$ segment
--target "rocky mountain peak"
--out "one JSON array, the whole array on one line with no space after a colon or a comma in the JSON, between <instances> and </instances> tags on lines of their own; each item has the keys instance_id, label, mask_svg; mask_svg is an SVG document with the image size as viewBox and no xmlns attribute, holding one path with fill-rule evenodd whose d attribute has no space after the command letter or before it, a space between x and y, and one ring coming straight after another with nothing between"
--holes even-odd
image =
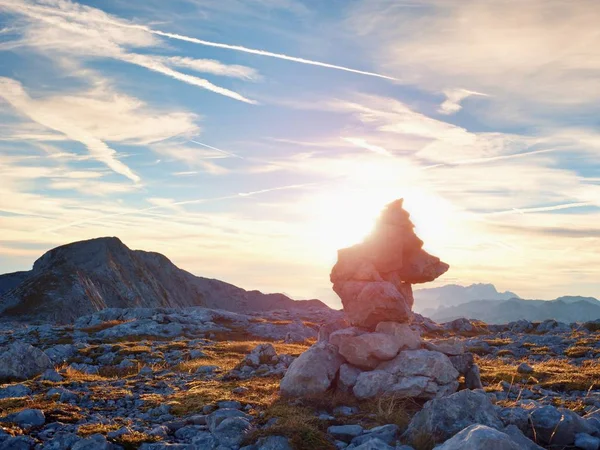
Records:
<instances>
[{"instance_id":1,"label":"rocky mountain peak","mask_svg":"<svg viewBox=\"0 0 600 450\"><path fill-rule=\"evenodd\" d=\"M111 260L119 260L123 261L131 257L130 250L118 237L102 237L93 239L75 242L60 246L50 250L43 255L33 264L33 272L39 272L66 264L89 269L99 268L106 264Z\"/></svg>"}]
</instances>

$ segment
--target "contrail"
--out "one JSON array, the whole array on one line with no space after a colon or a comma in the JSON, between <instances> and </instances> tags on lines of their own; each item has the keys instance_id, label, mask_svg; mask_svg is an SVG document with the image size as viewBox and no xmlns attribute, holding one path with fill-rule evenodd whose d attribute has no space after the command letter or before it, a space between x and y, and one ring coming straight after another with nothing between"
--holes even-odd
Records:
<instances>
[{"instance_id":1,"label":"contrail","mask_svg":"<svg viewBox=\"0 0 600 450\"><path fill-rule=\"evenodd\" d=\"M245 158L236 154L220 149L204 143L192 139L191 138L189 142L191 142L201 146L208 148L226 155L232 157L240 159L245 159Z\"/></svg>"},{"instance_id":2,"label":"contrail","mask_svg":"<svg viewBox=\"0 0 600 450\"><path fill-rule=\"evenodd\" d=\"M493 216L511 214L516 213L523 214L527 213L544 212L548 212L562 210L567 209L584 207L589 206L594 206L594 204L589 202L578 202L574 203L567 203L558 205L542 207L522 208L513 208L509 210L500 211L484 214L486 216Z\"/></svg>"},{"instance_id":3,"label":"contrail","mask_svg":"<svg viewBox=\"0 0 600 450\"><path fill-rule=\"evenodd\" d=\"M393 77L372 72L359 70L337 65L311 60L263 50L250 48L237 45L233 45L203 40L178 34L154 30L144 26L140 26L145 30L153 34L169 38L188 42L206 46L230 50L275 58L299 63L327 68L354 73L391 80L398 81L398 79Z\"/></svg>"},{"instance_id":4,"label":"contrail","mask_svg":"<svg viewBox=\"0 0 600 450\"><path fill-rule=\"evenodd\" d=\"M312 186L319 184L323 184L323 182L312 182L314 183L299 184L282 186L255 191L235 194L226 196L173 202L135 210L126 211L118 213L107 214L87 219L84 219L45 229L38 232L52 232L74 226L109 218L129 215L175 206L193 204L197 204L252 196L275 191L297 189Z\"/></svg>"}]
</instances>

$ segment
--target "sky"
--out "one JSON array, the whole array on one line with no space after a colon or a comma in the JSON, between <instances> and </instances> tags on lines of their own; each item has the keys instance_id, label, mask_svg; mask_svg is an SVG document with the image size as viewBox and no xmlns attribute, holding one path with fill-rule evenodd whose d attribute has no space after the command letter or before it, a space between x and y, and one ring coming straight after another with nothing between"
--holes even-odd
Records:
<instances>
[{"instance_id":1,"label":"sky","mask_svg":"<svg viewBox=\"0 0 600 450\"><path fill-rule=\"evenodd\" d=\"M113 0L78 2L67 0L0 0L0 273L28 269L44 251L69 242L102 236L117 236L131 248L161 252L186 271L265 292L283 292L295 298L319 298L338 308L341 304L331 289L329 274L338 249L359 242L370 230L384 204L402 197L426 249L452 265L450 271L428 286L485 282L528 298L549 299L568 294L600 297L600 27L600 4L595 0L152 0Z\"/></svg>"}]
</instances>

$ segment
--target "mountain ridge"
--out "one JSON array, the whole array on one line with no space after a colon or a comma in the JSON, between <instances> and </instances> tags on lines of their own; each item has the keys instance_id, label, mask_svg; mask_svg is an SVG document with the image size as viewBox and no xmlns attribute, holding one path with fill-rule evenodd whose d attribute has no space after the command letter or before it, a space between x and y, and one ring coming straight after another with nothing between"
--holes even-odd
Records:
<instances>
[{"instance_id":1,"label":"mountain ridge","mask_svg":"<svg viewBox=\"0 0 600 450\"><path fill-rule=\"evenodd\" d=\"M49 250L34 262L32 270L0 275L0 316L24 319L39 319L57 322L69 322L81 316L111 307L119 308L136 307L179 307L200 306L242 312L301 307L329 308L318 300L295 301L282 294L264 294L259 291L248 291L223 281L196 276L176 266L165 256L160 253L129 249L118 237L102 237L66 244Z\"/></svg>"},{"instance_id":2,"label":"mountain ridge","mask_svg":"<svg viewBox=\"0 0 600 450\"><path fill-rule=\"evenodd\" d=\"M485 300L477 300L436 310L431 316L433 320L441 322L453 320L459 318L476 319L492 324L500 324L524 319L532 322L536 322L551 319L567 323L584 322L600 318L600 300L590 297L563 296L553 300L543 300L511 299L503 301Z\"/></svg>"}]
</instances>

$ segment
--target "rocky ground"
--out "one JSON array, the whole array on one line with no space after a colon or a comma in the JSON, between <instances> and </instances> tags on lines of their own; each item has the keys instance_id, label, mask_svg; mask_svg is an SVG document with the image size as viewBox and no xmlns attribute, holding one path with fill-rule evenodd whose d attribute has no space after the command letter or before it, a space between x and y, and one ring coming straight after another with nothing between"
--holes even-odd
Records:
<instances>
[{"instance_id":1,"label":"rocky ground","mask_svg":"<svg viewBox=\"0 0 600 450\"><path fill-rule=\"evenodd\" d=\"M296 312L278 311L248 315L198 308L179 309L109 309L77 320L73 327L0 323L0 377L6 384L0 385L0 450L9 449L229 449L418 449L510 449L563 448L596 449L600 448L600 350L598 322L568 325L550 321L537 324L523 321L504 325L489 325L460 320L441 325L422 319L412 323L432 345L441 339L456 338L473 354L480 369L484 389L463 391L425 403L389 396L360 401L339 392L297 401L280 397L279 383L292 361L318 339L319 325L341 319L341 313L331 312L324 318L322 310Z\"/></svg>"}]
</instances>

